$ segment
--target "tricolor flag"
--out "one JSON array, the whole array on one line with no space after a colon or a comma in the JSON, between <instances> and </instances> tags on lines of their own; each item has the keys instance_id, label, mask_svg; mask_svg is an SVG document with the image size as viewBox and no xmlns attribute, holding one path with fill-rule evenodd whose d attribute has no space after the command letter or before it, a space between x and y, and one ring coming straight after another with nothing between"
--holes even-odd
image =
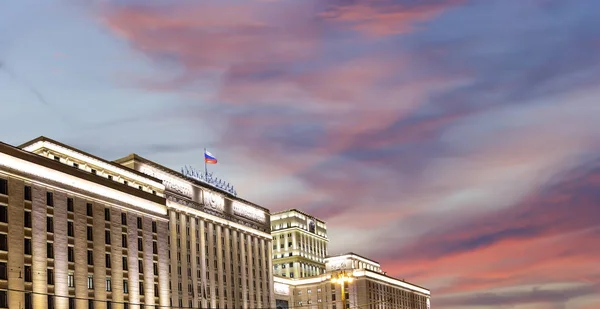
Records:
<instances>
[{"instance_id":1,"label":"tricolor flag","mask_svg":"<svg viewBox=\"0 0 600 309\"><path fill-rule=\"evenodd\" d=\"M217 164L217 160L210 152L206 151L205 151L204 155L205 159L205 163L212 164Z\"/></svg>"}]
</instances>

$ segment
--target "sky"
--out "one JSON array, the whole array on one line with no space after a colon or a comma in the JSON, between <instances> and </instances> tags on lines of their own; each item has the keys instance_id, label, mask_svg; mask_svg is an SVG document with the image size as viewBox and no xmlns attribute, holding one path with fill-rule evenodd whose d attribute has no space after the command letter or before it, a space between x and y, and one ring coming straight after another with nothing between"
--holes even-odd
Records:
<instances>
[{"instance_id":1,"label":"sky","mask_svg":"<svg viewBox=\"0 0 600 309\"><path fill-rule=\"evenodd\" d=\"M378 260L388 274L431 289L433 309L600 309L600 69L599 0L231 0L175 1L133 0L75 1L8 0L0 8L0 141L16 145L43 135L113 161L133 152L177 170L187 164L202 170L202 152L206 147L220 162L209 170L233 184L240 196L276 211L297 207L327 221L331 253L355 252Z\"/></svg>"}]
</instances>

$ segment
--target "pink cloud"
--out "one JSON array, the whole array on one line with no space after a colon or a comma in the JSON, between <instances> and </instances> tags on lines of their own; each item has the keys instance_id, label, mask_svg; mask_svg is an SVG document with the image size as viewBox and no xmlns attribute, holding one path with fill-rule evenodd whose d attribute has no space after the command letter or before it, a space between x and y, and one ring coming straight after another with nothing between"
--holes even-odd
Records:
<instances>
[{"instance_id":1,"label":"pink cloud","mask_svg":"<svg viewBox=\"0 0 600 309\"><path fill-rule=\"evenodd\" d=\"M334 7L320 15L327 20L334 20L338 22L350 24L353 29L369 36L376 37L407 33L412 31L421 23L436 17L445 11L464 2L463 0L441 1L432 1L429 3L421 3L414 5L395 4L391 0L386 1L357 1L351 5Z\"/></svg>"}]
</instances>

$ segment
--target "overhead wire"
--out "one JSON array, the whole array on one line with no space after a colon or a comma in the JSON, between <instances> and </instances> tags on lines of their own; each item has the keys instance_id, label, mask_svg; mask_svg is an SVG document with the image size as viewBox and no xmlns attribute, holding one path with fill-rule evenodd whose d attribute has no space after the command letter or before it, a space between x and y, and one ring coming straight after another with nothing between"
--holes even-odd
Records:
<instances>
[{"instance_id":1,"label":"overhead wire","mask_svg":"<svg viewBox=\"0 0 600 309\"><path fill-rule=\"evenodd\" d=\"M0 291L8 291L35 295L52 296L56 298L64 298L76 300L80 300L107 303L134 306L145 306L142 308L153 309L162 309L160 308L169 309L217 309L215 308L206 307L208 308L183 306L163 306L157 304L153 305L142 303L122 302L111 300L101 300L93 298L87 298L72 296L58 295L54 294L30 291L11 288L0 288ZM283 309L295 309L313 307L318 307L322 305L335 304L339 303L341 301L329 301L325 302L321 302L316 304L311 304L291 306L287 306ZM360 309L372 305L381 303L385 300L379 300L362 304L354 305L347 307L349 309ZM271 307L249 307L246 309L278 309L277 305L275 308ZM232 307L231 309L242 309L240 308ZM390 297L387 301L391 301Z\"/></svg>"}]
</instances>

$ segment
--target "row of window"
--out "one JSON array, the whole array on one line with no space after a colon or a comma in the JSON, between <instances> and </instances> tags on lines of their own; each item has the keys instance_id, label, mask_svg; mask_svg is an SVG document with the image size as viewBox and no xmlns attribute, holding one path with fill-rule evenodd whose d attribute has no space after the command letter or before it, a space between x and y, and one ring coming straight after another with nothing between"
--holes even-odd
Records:
<instances>
[{"instance_id":1,"label":"row of window","mask_svg":"<svg viewBox=\"0 0 600 309\"><path fill-rule=\"evenodd\" d=\"M88 309L94 309L96 303L100 304L101 303L105 304L106 309L112 309L114 304L122 304L124 309L130 309L130 302L113 302L109 300L103 301L88 299L87 301L88 305ZM9 303L8 292L4 290L0 290L0 308L8 308ZM24 293L24 309L33 309L32 293ZM47 295L47 309L56 309L56 299L62 296ZM75 309L76 297L68 297L68 309ZM110 291L110 280L111 279L107 278L107 291ZM154 286L155 295L158 295L158 289L157 285ZM126 279L124 282L124 290L127 290ZM143 291L143 282L141 282L140 291ZM131 304L132 306L135 304Z\"/></svg>"}]
</instances>

